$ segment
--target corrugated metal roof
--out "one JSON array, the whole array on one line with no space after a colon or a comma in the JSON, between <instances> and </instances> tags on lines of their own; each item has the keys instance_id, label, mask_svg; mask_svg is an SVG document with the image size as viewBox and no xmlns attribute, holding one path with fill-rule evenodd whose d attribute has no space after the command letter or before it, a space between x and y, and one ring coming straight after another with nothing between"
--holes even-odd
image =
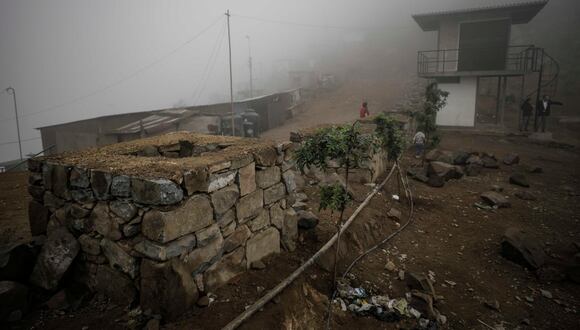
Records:
<instances>
[{"instance_id":1,"label":"corrugated metal roof","mask_svg":"<svg viewBox=\"0 0 580 330\"><path fill-rule=\"evenodd\" d=\"M197 113L198 112L187 109L168 109L133 122L110 131L113 134L133 134L138 133L142 130L149 132L154 132L164 130L170 127L176 123Z\"/></svg>"},{"instance_id":2,"label":"corrugated metal roof","mask_svg":"<svg viewBox=\"0 0 580 330\"><path fill-rule=\"evenodd\" d=\"M512 1L508 2L500 2L494 1L492 5L489 1L487 5L476 7L465 7L465 3L462 7L449 10L445 10L416 14L412 16L416 22L420 25L423 30L428 31L437 29L438 23L440 19L451 16L456 16L472 14L496 12L510 15L514 21L513 24L528 23L550 0L535 0L533 1L522 1L516 2Z\"/></svg>"}]
</instances>

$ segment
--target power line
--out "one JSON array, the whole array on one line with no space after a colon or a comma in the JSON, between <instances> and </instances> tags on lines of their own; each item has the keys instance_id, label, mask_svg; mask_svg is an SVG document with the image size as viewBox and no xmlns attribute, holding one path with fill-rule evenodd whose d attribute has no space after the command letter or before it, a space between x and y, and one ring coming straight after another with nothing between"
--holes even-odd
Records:
<instances>
[{"instance_id":1,"label":"power line","mask_svg":"<svg viewBox=\"0 0 580 330\"><path fill-rule=\"evenodd\" d=\"M26 117L36 115L41 113L53 111L68 105L73 104L82 100L90 97L114 87L128 80L133 78L143 72L158 64L167 58L175 54L184 47L192 42L209 30L223 18L221 14L210 24L203 29L198 33L180 45L164 55L146 65L114 82L91 92L77 97L65 102L37 111L21 115L20 117ZM6 117L1 120L8 120L15 119L15 117Z\"/></svg>"},{"instance_id":2,"label":"power line","mask_svg":"<svg viewBox=\"0 0 580 330\"><path fill-rule=\"evenodd\" d=\"M373 27L348 26L325 25L321 24L317 24L296 22L281 20L276 20L265 18L234 14L231 14L232 17L237 17L252 20L264 22L269 23L291 25L312 28L330 29L351 30L377 30L383 28Z\"/></svg>"},{"instance_id":3,"label":"power line","mask_svg":"<svg viewBox=\"0 0 580 330\"><path fill-rule=\"evenodd\" d=\"M0 143L0 146L8 145L13 144L17 144L20 142L16 141L10 141L12 142L8 142ZM22 139L21 142L26 142L30 141L37 140L41 139L41 137L34 137L36 138Z\"/></svg>"},{"instance_id":4,"label":"power line","mask_svg":"<svg viewBox=\"0 0 580 330\"><path fill-rule=\"evenodd\" d=\"M225 30L226 28L225 23L217 36L216 41L210 53L208 60L200 78L197 86L193 95L195 99L194 104L197 104L198 101L205 88L205 85L210 75L213 70L213 67L216 61L217 56L221 47L225 34Z\"/></svg>"}]
</instances>

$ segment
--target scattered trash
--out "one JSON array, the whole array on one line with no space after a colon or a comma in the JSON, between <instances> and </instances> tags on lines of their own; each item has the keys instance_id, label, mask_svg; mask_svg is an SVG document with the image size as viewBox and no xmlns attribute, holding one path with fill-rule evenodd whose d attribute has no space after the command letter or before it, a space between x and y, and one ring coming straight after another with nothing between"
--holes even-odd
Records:
<instances>
[{"instance_id":1,"label":"scattered trash","mask_svg":"<svg viewBox=\"0 0 580 330\"><path fill-rule=\"evenodd\" d=\"M392 194L392 199L396 201L399 201L400 199L400 197L398 195L394 194L393 196Z\"/></svg>"},{"instance_id":2,"label":"scattered trash","mask_svg":"<svg viewBox=\"0 0 580 330\"><path fill-rule=\"evenodd\" d=\"M543 297L544 297L548 299L552 299L553 297L552 293L549 291L541 289L540 291Z\"/></svg>"}]
</instances>

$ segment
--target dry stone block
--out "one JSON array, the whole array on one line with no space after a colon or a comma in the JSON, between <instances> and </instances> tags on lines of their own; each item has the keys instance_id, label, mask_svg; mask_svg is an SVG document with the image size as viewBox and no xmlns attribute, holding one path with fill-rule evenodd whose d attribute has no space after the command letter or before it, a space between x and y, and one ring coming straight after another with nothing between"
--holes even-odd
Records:
<instances>
[{"instance_id":1,"label":"dry stone block","mask_svg":"<svg viewBox=\"0 0 580 330\"><path fill-rule=\"evenodd\" d=\"M229 236L234 232L237 227L237 225L235 221L234 221L230 223L230 224L223 228L220 228L222 235L225 238Z\"/></svg>"},{"instance_id":2,"label":"dry stone block","mask_svg":"<svg viewBox=\"0 0 580 330\"><path fill-rule=\"evenodd\" d=\"M270 222L270 218L269 213L267 209L262 209L258 215L258 216L248 222L248 224L252 232L255 232L267 226L269 226Z\"/></svg>"},{"instance_id":3,"label":"dry stone block","mask_svg":"<svg viewBox=\"0 0 580 330\"><path fill-rule=\"evenodd\" d=\"M118 244L107 239L103 239L100 244L104 254L113 268L121 271L127 274L132 278L136 278L138 270L137 260L130 255L120 246Z\"/></svg>"},{"instance_id":4,"label":"dry stone block","mask_svg":"<svg viewBox=\"0 0 580 330\"><path fill-rule=\"evenodd\" d=\"M119 228L119 223L109 214L109 210L106 202L99 202L92 211L89 220L94 226L94 230L109 239L114 240L118 240L122 238L122 234Z\"/></svg>"},{"instance_id":5,"label":"dry stone block","mask_svg":"<svg viewBox=\"0 0 580 330\"><path fill-rule=\"evenodd\" d=\"M147 240L144 240L135 245L134 249L147 257L159 261L165 261L191 251L196 247L196 238L195 234L190 234L166 244L161 244Z\"/></svg>"},{"instance_id":6,"label":"dry stone block","mask_svg":"<svg viewBox=\"0 0 580 330\"><path fill-rule=\"evenodd\" d=\"M27 163L27 167L28 171L38 173L42 172L43 162L38 159L32 158L28 158Z\"/></svg>"},{"instance_id":7,"label":"dry stone block","mask_svg":"<svg viewBox=\"0 0 580 330\"><path fill-rule=\"evenodd\" d=\"M242 247L227 255L210 267L205 273L205 283L204 287L208 290L214 290L222 286L235 277L246 271L246 266L244 262L245 252L244 248Z\"/></svg>"},{"instance_id":8,"label":"dry stone block","mask_svg":"<svg viewBox=\"0 0 580 330\"><path fill-rule=\"evenodd\" d=\"M247 267L249 268L252 262L258 261L272 254L280 252L280 234L278 230L272 227L271 227L261 232L257 233L247 241L246 246L246 257Z\"/></svg>"},{"instance_id":9,"label":"dry stone block","mask_svg":"<svg viewBox=\"0 0 580 330\"><path fill-rule=\"evenodd\" d=\"M222 215L217 219L217 222L221 229L223 229L229 226L232 222L235 223L236 215L235 209L231 208Z\"/></svg>"},{"instance_id":10,"label":"dry stone block","mask_svg":"<svg viewBox=\"0 0 580 330\"><path fill-rule=\"evenodd\" d=\"M195 235L197 239L197 246L199 247L203 247L207 245L213 241L218 235L222 236L221 235L220 229L218 224L214 224L210 226L197 232L196 233Z\"/></svg>"},{"instance_id":11,"label":"dry stone block","mask_svg":"<svg viewBox=\"0 0 580 330\"><path fill-rule=\"evenodd\" d=\"M53 194L49 191L45 191L43 198L44 201L44 205L48 208L53 212L57 209L63 206L64 206L65 202L63 199L59 198Z\"/></svg>"},{"instance_id":12,"label":"dry stone block","mask_svg":"<svg viewBox=\"0 0 580 330\"><path fill-rule=\"evenodd\" d=\"M138 210L136 206L130 202L117 200L109 203L109 207L111 211L121 219L123 223L124 223L132 219L136 215Z\"/></svg>"},{"instance_id":13,"label":"dry stone block","mask_svg":"<svg viewBox=\"0 0 580 330\"><path fill-rule=\"evenodd\" d=\"M254 162L250 163L250 164L239 169L238 174L238 181L240 189L240 196L244 196L253 192L256 190L256 183L255 164Z\"/></svg>"},{"instance_id":14,"label":"dry stone block","mask_svg":"<svg viewBox=\"0 0 580 330\"><path fill-rule=\"evenodd\" d=\"M273 166L275 165L278 158L277 152L276 152L275 148L271 147L266 147L258 151L254 152L254 157L257 165L262 166Z\"/></svg>"},{"instance_id":15,"label":"dry stone block","mask_svg":"<svg viewBox=\"0 0 580 330\"><path fill-rule=\"evenodd\" d=\"M80 246L74 236L63 227L53 230L42 247L42 248L30 278L31 283L47 290L51 290L56 288L60 280L67 270L80 250Z\"/></svg>"},{"instance_id":16,"label":"dry stone block","mask_svg":"<svg viewBox=\"0 0 580 330\"><path fill-rule=\"evenodd\" d=\"M128 223L123 226L122 231L124 236L129 238L132 237L136 236L137 234L141 232L141 217L137 217Z\"/></svg>"},{"instance_id":17,"label":"dry stone block","mask_svg":"<svg viewBox=\"0 0 580 330\"><path fill-rule=\"evenodd\" d=\"M111 268L107 265L99 265L96 272L94 287L95 291L100 292L109 297L112 301L121 306L128 306L136 299L137 291L132 281L122 273L116 270Z\"/></svg>"},{"instance_id":18,"label":"dry stone block","mask_svg":"<svg viewBox=\"0 0 580 330\"><path fill-rule=\"evenodd\" d=\"M236 177L237 171L229 171L231 172L209 174L208 182L208 192L213 192L223 188L233 183Z\"/></svg>"},{"instance_id":19,"label":"dry stone block","mask_svg":"<svg viewBox=\"0 0 580 330\"><path fill-rule=\"evenodd\" d=\"M98 170L91 170L90 180L92 189L95 197L101 200L105 200L109 198L110 194L110 188L112 177L110 173Z\"/></svg>"},{"instance_id":20,"label":"dry stone block","mask_svg":"<svg viewBox=\"0 0 580 330\"><path fill-rule=\"evenodd\" d=\"M94 194L92 189L76 189L70 191L71 198L76 202L80 203L84 203L91 202L95 200Z\"/></svg>"},{"instance_id":21,"label":"dry stone block","mask_svg":"<svg viewBox=\"0 0 580 330\"><path fill-rule=\"evenodd\" d=\"M61 198L67 199L68 195L69 183L68 175L69 177L70 168L66 166L60 165L49 165L49 171L47 174L51 176L50 180L52 185L44 187L51 188L54 195Z\"/></svg>"},{"instance_id":22,"label":"dry stone block","mask_svg":"<svg viewBox=\"0 0 580 330\"><path fill-rule=\"evenodd\" d=\"M264 194L263 190L259 189L255 191L239 199L239 200L236 206L237 216L238 222L241 223L245 222L249 218L254 217L258 215L264 204Z\"/></svg>"},{"instance_id":23,"label":"dry stone block","mask_svg":"<svg viewBox=\"0 0 580 330\"><path fill-rule=\"evenodd\" d=\"M256 182L258 186L263 189L270 187L277 183L281 181L281 172L279 167L274 166L272 167L267 167L256 171Z\"/></svg>"},{"instance_id":24,"label":"dry stone block","mask_svg":"<svg viewBox=\"0 0 580 330\"><path fill-rule=\"evenodd\" d=\"M45 193L44 187L42 186L29 185L28 188L28 192L31 197L35 200L42 203L43 201L44 191Z\"/></svg>"},{"instance_id":25,"label":"dry stone block","mask_svg":"<svg viewBox=\"0 0 580 330\"><path fill-rule=\"evenodd\" d=\"M169 205L177 203L181 201L183 197L183 192L179 185L170 180L164 179L156 179L152 180L133 178L131 182L132 188L132 196L134 201L142 204L163 205Z\"/></svg>"},{"instance_id":26,"label":"dry stone block","mask_svg":"<svg viewBox=\"0 0 580 330\"><path fill-rule=\"evenodd\" d=\"M227 161L223 162L210 165L208 168L209 173L214 173L223 171L229 169L231 166L231 161Z\"/></svg>"},{"instance_id":27,"label":"dry stone block","mask_svg":"<svg viewBox=\"0 0 580 330\"><path fill-rule=\"evenodd\" d=\"M231 160L231 169L238 169L244 167L248 165L254 161L253 155L249 154L244 154L246 155L242 155L235 159Z\"/></svg>"},{"instance_id":28,"label":"dry stone block","mask_svg":"<svg viewBox=\"0 0 580 330\"><path fill-rule=\"evenodd\" d=\"M163 211L153 210L146 213L143 219L142 226L142 231L145 236L154 241L165 243L180 237L199 230L213 224L213 211L209 199L203 195L194 195L187 200L184 205L172 211Z\"/></svg>"},{"instance_id":29,"label":"dry stone block","mask_svg":"<svg viewBox=\"0 0 580 330\"><path fill-rule=\"evenodd\" d=\"M190 273L194 275L202 272L221 256L223 252L223 246L224 242L222 236L220 234L206 245L195 249L184 258L184 260L188 267Z\"/></svg>"},{"instance_id":30,"label":"dry stone block","mask_svg":"<svg viewBox=\"0 0 580 330\"><path fill-rule=\"evenodd\" d=\"M271 204L278 201L286 196L286 189L284 184L283 183L279 183L269 188L264 190L264 204L267 205Z\"/></svg>"},{"instance_id":31,"label":"dry stone block","mask_svg":"<svg viewBox=\"0 0 580 330\"><path fill-rule=\"evenodd\" d=\"M277 202L271 206L269 210L270 216L270 221L272 225L274 225L277 229L282 230L284 223L285 211L282 206L282 202Z\"/></svg>"},{"instance_id":32,"label":"dry stone block","mask_svg":"<svg viewBox=\"0 0 580 330\"><path fill-rule=\"evenodd\" d=\"M49 217L49 210L43 205L33 200L29 202L28 213L30 230L32 236L45 235Z\"/></svg>"},{"instance_id":33,"label":"dry stone block","mask_svg":"<svg viewBox=\"0 0 580 330\"><path fill-rule=\"evenodd\" d=\"M215 213L219 215L223 214L227 211L233 206L234 206L239 196L238 186L234 185L230 185L211 194L211 199L214 209Z\"/></svg>"},{"instance_id":34,"label":"dry stone block","mask_svg":"<svg viewBox=\"0 0 580 330\"><path fill-rule=\"evenodd\" d=\"M71 169L70 176L70 185L71 187L80 188L89 188L90 184L90 182L89 171L85 169L74 167Z\"/></svg>"},{"instance_id":35,"label":"dry stone block","mask_svg":"<svg viewBox=\"0 0 580 330\"><path fill-rule=\"evenodd\" d=\"M184 186L186 191L188 195L192 195L197 192L208 192L208 183L209 175L206 169L198 169L195 171L191 171L184 174Z\"/></svg>"},{"instance_id":36,"label":"dry stone block","mask_svg":"<svg viewBox=\"0 0 580 330\"><path fill-rule=\"evenodd\" d=\"M288 193L292 193L303 189L304 185L303 178L295 173L293 170L288 170L283 173L283 180L285 185L288 192Z\"/></svg>"},{"instance_id":37,"label":"dry stone block","mask_svg":"<svg viewBox=\"0 0 580 330\"><path fill-rule=\"evenodd\" d=\"M246 242L252 233L246 225L242 225L235 230L234 233L227 238L224 243L224 252L228 253L236 249L241 246L244 246Z\"/></svg>"},{"instance_id":38,"label":"dry stone block","mask_svg":"<svg viewBox=\"0 0 580 330\"><path fill-rule=\"evenodd\" d=\"M142 310L151 310L152 313L161 315L164 319L171 320L175 319L190 311L199 297L199 293L193 277L187 272L186 267L180 260L176 259L163 263L157 263L144 259L141 264L141 280L140 301Z\"/></svg>"},{"instance_id":39,"label":"dry stone block","mask_svg":"<svg viewBox=\"0 0 580 330\"><path fill-rule=\"evenodd\" d=\"M75 204L70 205L70 207L68 210L69 216L75 219L81 219L85 218L89 216L91 212L91 209L88 209L84 208L80 205L75 203Z\"/></svg>"},{"instance_id":40,"label":"dry stone block","mask_svg":"<svg viewBox=\"0 0 580 330\"><path fill-rule=\"evenodd\" d=\"M285 214L284 225L281 231L282 235L281 236L282 243L286 250L293 252L296 248L296 240L298 236L298 224L299 218L297 213L292 209L288 209Z\"/></svg>"},{"instance_id":41,"label":"dry stone block","mask_svg":"<svg viewBox=\"0 0 580 330\"><path fill-rule=\"evenodd\" d=\"M101 253L100 240L95 238L93 238L85 234L82 234L78 239L78 241L80 245L81 250L85 253L91 255L98 255Z\"/></svg>"},{"instance_id":42,"label":"dry stone block","mask_svg":"<svg viewBox=\"0 0 580 330\"><path fill-rule=\"evenodd\" d=\"M111 194L116 197L130 197L131 195L131 178L125 175L120 175L112 178L111 187Z\"/></svg>"}]
</instances>

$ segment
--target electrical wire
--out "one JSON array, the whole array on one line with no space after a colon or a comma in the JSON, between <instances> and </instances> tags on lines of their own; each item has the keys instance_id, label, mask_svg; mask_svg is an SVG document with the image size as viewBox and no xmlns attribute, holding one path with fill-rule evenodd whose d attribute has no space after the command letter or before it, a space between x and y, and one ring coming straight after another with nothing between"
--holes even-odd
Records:
<instances>
[{"instance_id":1,"label":"electrical wire","mask_svg":"<svg viewBox=\"0 0 580 330\"><path fill-rule=\"evenodd\" d=\"M73 104L107 90L119 85L124 82L133 78L145 71L160 63L169 57L173 55L208 31L222 19L224 18L222 14L199 32L172 50L146 65L119 79L107 85L88 93L74 98L68 101L34 112L27 113L19 116L19 118L27 117L57 110L65 106ZM0 120L11 120L16 118L15 116L13 117L8 117L0 118Z\"/></svg>"},{"instance_id":2,"label":"electrical wire","mask_svg":"<svg viewBox=\"0 0 580 330\"><path fill-rule=\"evenodd\" d=\"M366 27L346 26L326 25L307 23L294 22L290 21L280 20L276 20L264 18L235 14L231 14L232 17L236 17L246 19L258 21L269 23L290 25L297 26L312 28L330 29L349 30L377 30L380 28Z\"/></svg>"},{"instance_id":3,"label":"electrical wire","mask_svg":"<svg viewBox=\"0 0 580 330\"><path fill-rule=\"evenodd\" d=\"M194 104L197 104L200 98L204 91L210 76L217 61L218 54L221 50L223 42L225 38L226 25L224 24L222 28L219 33L213 48L211 52L205 67L203 71L194 95L195 99Z\"/></svg>"},{"instance_id":4,"label":"electrical wire","mask_svg":"<svg viewBox=\"0 0 580 330\"><path fill-rule=\"evenodd\" d=\"M9 141L11 142L6 142L0 143L0 146L8 145L13 144L18 144L19 142L20 141ZM36 137L34 138L22 139L20 142L26 142L30 141L37 140L41 139L41 137Z\"/></svg>"}]
</instances>

